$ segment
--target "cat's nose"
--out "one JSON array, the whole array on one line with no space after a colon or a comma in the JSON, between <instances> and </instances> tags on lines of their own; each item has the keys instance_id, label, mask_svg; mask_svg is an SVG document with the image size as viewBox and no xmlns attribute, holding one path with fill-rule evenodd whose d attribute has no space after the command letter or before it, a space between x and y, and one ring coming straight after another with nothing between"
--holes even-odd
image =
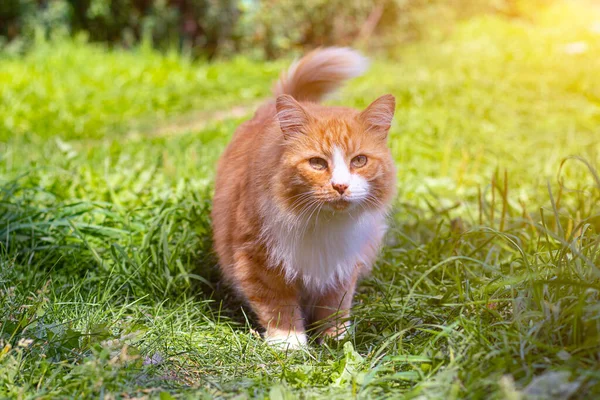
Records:
<instances>
[{"instance_id":1,"label":"cat's nose","mask_svg":"<svg viewBox=\"0 0 600 400\"><path fill-rule=\"evenodd\" d=\"M348 186L347 184L337 183L333 183L332 181L332 187L341 195L347 190Z\"/></svg>"}]
</instances>

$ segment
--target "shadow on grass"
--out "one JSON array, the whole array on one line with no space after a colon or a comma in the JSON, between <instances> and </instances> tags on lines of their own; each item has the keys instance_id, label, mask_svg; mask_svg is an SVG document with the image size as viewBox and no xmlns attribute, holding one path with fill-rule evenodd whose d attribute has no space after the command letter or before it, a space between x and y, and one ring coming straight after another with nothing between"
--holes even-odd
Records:
<instances>
[{"instance_id":1,"label":"shadow on grass","mask_svg":"<svg viewBox=\"0 0 600 400\"><path fill-rule=\"evenodd\" d=\"M255 315L249 306L244 302L242 297L236 291L223 277L219 268L217 256L212 250L212 239L210 242L210 250L196 260L197 267L194 271L195 279L191 289L192 294L197 298L207 303L215 320L220 320L224 317L235 325L242 326L247 326L257 331L260 331L260 325Z\"/></svg>"}]
</instances>

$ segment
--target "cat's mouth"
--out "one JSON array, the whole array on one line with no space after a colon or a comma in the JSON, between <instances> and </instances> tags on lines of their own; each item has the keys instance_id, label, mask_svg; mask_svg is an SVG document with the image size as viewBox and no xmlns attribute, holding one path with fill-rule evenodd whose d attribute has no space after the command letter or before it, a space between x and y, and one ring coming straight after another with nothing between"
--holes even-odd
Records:
<instances>
[{"instance_id":1,"label":"cat's mouth","mask_svg":"<svg viewBox=\"0 0 600 400\"><path fill-rule=\"evenodd\" d=\"M327 201L327 204L332 210L337 211L342 211L346 210L352 205L352 201L350 199L342 197L341 197Z\"/></svg>"},{"instance_id":2,"label":"cat's mouth","mask_svg":"<svg viewBox=\"0 0 600 400\"><path fill-rule=\"evenodd\" d=\"M338 200L336 200L332 202L330 202L330 206L335 210L338 211L342 211L346 209L350 206L350 202L342 199Z\"/></svg>"},{"instance_id":3,"label":"cat's mouth","mask_svg":"<svg viewBox=\"0 0 600 400\"><path fill-rule=\"evenodd\" d=\"M324 210L329 210L335 212L348 211L356 206L360 200L352 195L344 193L344 194L336 196L330 194L323 196L316 196L316 200L317 200L321 203Z\"/></svg>"}]
</instances>

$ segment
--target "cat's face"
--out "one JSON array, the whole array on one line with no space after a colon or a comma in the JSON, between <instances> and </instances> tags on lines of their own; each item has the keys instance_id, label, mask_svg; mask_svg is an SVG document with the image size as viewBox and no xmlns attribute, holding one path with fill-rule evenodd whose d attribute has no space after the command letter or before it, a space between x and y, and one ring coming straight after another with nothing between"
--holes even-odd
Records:
<instances>
[{"instance_id":1,"label":"cat's face","mask_svg":"<svg viewBox=\"0 0 600 400\"><path fill-rule=\"evenodd\" d=\"M393 96L388 95L380 98L361 113L348 109L330 109L326 111L301 105L288 96L280 96L277 103L279 123L285 138L283 158L283 169L280 175L280 183L287 209L297 215L307 216L322 211L341 212L353 210L364 210L385 209L395 192L395 167L386 141L395 105Z\"/></svg>"}]
</instances>

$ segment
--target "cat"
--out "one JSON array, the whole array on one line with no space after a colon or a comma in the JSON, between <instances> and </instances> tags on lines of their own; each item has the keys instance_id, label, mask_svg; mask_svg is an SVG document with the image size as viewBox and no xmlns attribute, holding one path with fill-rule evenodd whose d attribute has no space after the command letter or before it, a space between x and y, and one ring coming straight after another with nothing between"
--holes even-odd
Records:
<instances>
[{"instance_id":1,"label":"cat","mask_svg":"<svg viewBox=\"0 0 600 400\"><path fill-rule=\"evenodd\" d=\"M350 108L324 106L317 103L349 79L362 75L367 70L368 60L350 48L331 47L314 50L292 65L273 87L274 98L259 107L252 119L241 124L218 162L212 213L215 248L223 276L237 291L257 316L267 342L296 349L307 343L306 330L317 324L320 337L342 338L349 327L349 314L357 281L371 270L386 229L386 216L395 193L396 173L387 138L395 109L395 98L391 95L380 96L362 112Z\"/></svg>"}]
</instances>

